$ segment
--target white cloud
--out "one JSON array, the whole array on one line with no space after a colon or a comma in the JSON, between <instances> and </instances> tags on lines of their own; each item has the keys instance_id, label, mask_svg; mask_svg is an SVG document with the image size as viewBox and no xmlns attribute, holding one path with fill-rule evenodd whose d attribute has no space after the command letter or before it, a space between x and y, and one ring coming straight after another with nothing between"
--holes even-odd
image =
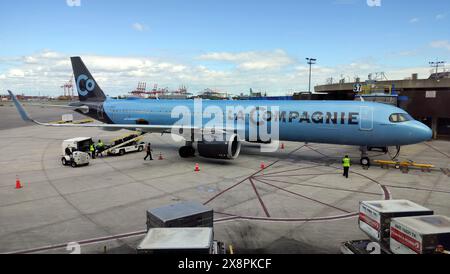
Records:
<instances>
[{"instance_id":1,"label":"white cloud","mask_svg":"<svg viewBox=\"0 0 450 274\"><path fill-rule=\"evenodd\" d=\"M239 69L246 70L269 70L278 69L292 64L296 61L291 57L283 50L277 49L277 50L265 52L259 51L253 51L236 53L224 52L215 52L204 54L197 58L201 60L211 61L228 62L236 64Z\"/></svg>"},{"instance_id":2,"label":"white cloud","mask_svg":"<svg viewBox=\"0 0 450 274\"><path fill-rule=\"evenodd\" d=\"M445 14L438 14L437 16L436 14L436 18L435 16L436 20L442 20L446 18L448 16Z\"/></svg>"},{"instance_id":3,"label":"white cloud","mask_svg":"<svg viewBox=\"0 0 450 274\"><path fill-rule=\"evenodd\" d=\"M148 29L147 28L145 25L144 25L140 23L137 22L133 24L132 27L134 30L142 32Z\"/></svg>"},{"instance_id":4,"label":"white cloud","mask_svg":"<svg viewBox=\"0 0 450 274\"><path fill-rule=\"evenodd\" d=\"M25 72L23 70L19 69L11 69L7 72L7 76L13 78L21 78L25 77Z\"/></svg>"},{"instance_id":5,"label":"white cloud","mask_svg":"<svg viewBox=\"0 0 450 274\"><path fill-rule=\"evenodd\" d=\"M413 24L418 22L421 20L419 18L415 17L416 18L412 18L409 20L410 21L408 22Z\"/></svg>"},{"instance_id":6,"label":"white cloud","mask_svg":"<svg viewBox=\"0 0 450 274\"><path fill-rule=\"evenodd\" d=\"M85 63L99 84L108 95L113 96L127 93L137 86L138 81L146 81L149 87L156 83L161 87L167 87L175 89L182 85L186 85L190 92L196 93L206 88L214 88L236 94L247 91L251 88L256 91L266 91L270 94L278 94L282 95L288 92L306 90L308 85L309 67L303 62L299 62L280 49L275 51L259 52L255 51L235 53L208 53L190 62L179 62L140 56L115 56L81 55ZM0 92L4 93L8 89L15 90L19 93L32 94L59 95L63 93L60 86L72 77L72 69L69 56L58 52L45 51L22 57L7 57L16 60L0 68ZM417 68L390 68L382 65L369 58L334 66L327 66L320 63L313 66L312 75L312 81L313 85L325 83L328 78L333 77L335 82L344 77L348 81L357 76L364 80L369 73L377 71L386 71L389 79L402 79L408 77L413 73L420 73L424 78L428 77L430 68L426 66ZM210 61L235 63L234 67L224 66L211 66ZM448 46L448 44L436 43L436 46Z\"/></svg>"},{"instance_id":7,"label":"white cloud","mask_svg":"<svg viewBox=\"0 0 450 274\"><path fill-rule=\"evenodd\" d=\"M447 40L436 40L431 42L430 45L432 48L445 49L450 51L450 42Z\"/></svg>"}]
</instances>

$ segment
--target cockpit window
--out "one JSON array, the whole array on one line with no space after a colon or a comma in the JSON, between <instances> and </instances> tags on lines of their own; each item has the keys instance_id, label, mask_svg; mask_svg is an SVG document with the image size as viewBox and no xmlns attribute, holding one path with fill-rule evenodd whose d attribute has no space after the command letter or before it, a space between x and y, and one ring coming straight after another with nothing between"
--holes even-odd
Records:
<instances>
[{"instance_id":1,"label":"cockpit window","mask_svg":"<svg viewBox=\"0 0 450 274\"><path fill-rule=\"evenodd\" d=\"M410 115L402 113L395 113L397 114L392 114L389 119L392 123L398 123L405 122L413 120L413 119Z\"/></svg>"}]
</instances>

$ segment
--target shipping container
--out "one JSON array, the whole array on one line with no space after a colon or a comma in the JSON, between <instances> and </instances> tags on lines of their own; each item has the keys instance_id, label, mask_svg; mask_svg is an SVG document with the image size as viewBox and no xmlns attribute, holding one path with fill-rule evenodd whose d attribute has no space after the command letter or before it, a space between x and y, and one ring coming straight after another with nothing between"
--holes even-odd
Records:
<instances>
[{"instance_id":1,"label":"shipping container","mask_svg":"<svg viewBox=\"0 0 450 274\"><path fill-rule=\"evenodd\" d=\"M197 202L184 202L153 209L147 210L147 231L151 228L174 227L213 227L213 210Z\"/></svg>"},{"instance_id":2,"label":"shipping container","mask_svg":"<svg viewBox=\"0 0 450 274\"><path fill-rule=\"evenodd\" d=\"M407 217L401 218L393 218L391 222L390 235L390 248L393 254L431 254L436 253L437 246L442 246L444 250L450 250L450 218L443 216L436 215L432 216Z\"/></svg>"},{"instance_id":3,"label":"shipping container","mask_svg":"<svg viewBox=\"0 0 450 274\"><path fill-rule=\"evenodd\" d=\"M379 243L382 248L388 249L389 247L390 226L391 218L430 215L434 215L433 211L429 209L407 200L383 200L379 201L364 201L360 202L359 221L358 221L360 229L367 234L370 238L372 240Z\"/></svg>"}]
</instances>

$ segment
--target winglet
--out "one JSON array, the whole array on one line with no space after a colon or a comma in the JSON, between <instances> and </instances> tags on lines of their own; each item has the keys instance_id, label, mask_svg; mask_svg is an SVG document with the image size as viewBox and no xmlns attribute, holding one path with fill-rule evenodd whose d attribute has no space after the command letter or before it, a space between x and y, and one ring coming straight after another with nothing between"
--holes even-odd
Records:
<instances>
[{"instance_id":1,"label":"winglet","mask_svg":"<svg viewBox=\"0 0 450 274\"><path fill-rule=\"evenodd\" d=\"M24 121L29 122L34 122L33 119L31 119L23 107L20 103L15 95L9 90L8 91L21 117Z\"/></svg>"}]
</instances>

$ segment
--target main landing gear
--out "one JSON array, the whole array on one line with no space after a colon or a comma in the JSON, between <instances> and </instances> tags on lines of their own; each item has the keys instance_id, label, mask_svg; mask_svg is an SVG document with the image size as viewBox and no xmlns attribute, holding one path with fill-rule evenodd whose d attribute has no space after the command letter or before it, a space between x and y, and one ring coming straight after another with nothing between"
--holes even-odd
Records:
<instances>
[{"instance_id":1,"label":"main landing gear","mask_svg":"<svg viewBox=\"0 0 450 274\"><path fill-rule=\"evenodd\" d=\"M370 158L369 158L367 153L368 149L366 146L362 146L360 147L361 155L360 164L364 167L369 168L371 164Z\"/></svg>"},{"instance_id":2,"label":"main landing gear","mask_svg":"<svg viewBox=\"0 0 450 274\"><path fill-rule=\"evenodd\" d=\"M180 148L179 150L179 154L181 158L188 158L195 157L196 150L195 149L192 144L192 142L186 142L186 145Z\"/></svg>"}]
</instances>

